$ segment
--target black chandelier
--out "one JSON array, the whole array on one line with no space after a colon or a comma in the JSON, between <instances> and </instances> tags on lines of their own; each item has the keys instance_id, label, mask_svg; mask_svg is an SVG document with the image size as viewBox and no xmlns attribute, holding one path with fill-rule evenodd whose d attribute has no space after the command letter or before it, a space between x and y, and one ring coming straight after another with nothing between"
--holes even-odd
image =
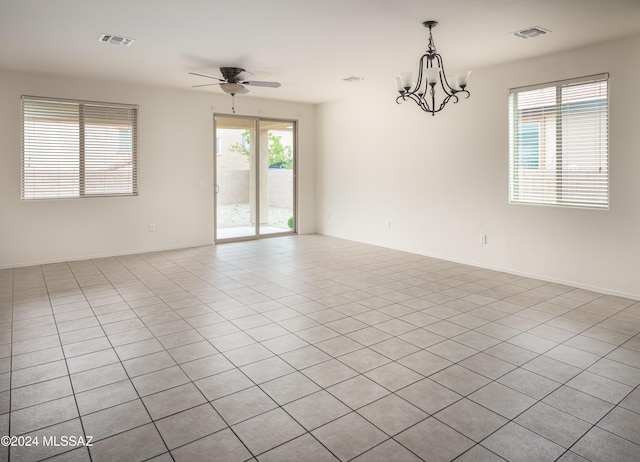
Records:
<instances>
[{"instance_id":1,"label":"black chandelier","mask_svg":"<svg viewBox=\"0 0 640 462\"><path fill-rule=\"evenodd\" d=\"M395 100L399 104L403 101L412 100L424 111L434 114L442 110L449 101L458 102L460 94L467 98L471 95L466 89L470 71L455 73L455 88L450 85L445 74L442 57L437 53L432 36L432 28L438 25L437 21L430 20L422 23L429 31L428 49L420 59L417 80L414 87L411 73L401 73L395 79L400 94ZM436 86L439 82L445 96L439 106L436 105Z\"/></svg>"}]
</instances>

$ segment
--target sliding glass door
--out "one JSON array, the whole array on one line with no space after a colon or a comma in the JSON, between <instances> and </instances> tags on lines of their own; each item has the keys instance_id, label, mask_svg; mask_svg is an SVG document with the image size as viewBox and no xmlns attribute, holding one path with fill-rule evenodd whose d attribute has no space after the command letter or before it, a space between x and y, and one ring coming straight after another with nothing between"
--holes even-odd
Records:
<instances>
[{"instance_id":1,"label":"sliding glass door","mask_svg":"<svg viewBox=\"0 0 640 462\"><path fill-rule=\"evenodd\" d=\"M296 229L296 182L295 167L296 125L295 121L215 115L215 179L215 241L254 239L262 236L294 233Z\"/></svg>"}]
</instances>

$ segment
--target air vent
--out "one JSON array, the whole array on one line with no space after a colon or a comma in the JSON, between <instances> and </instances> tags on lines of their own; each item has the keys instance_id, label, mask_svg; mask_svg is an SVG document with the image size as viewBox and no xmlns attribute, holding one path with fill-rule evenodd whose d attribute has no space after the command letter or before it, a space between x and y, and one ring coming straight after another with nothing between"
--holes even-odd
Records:
<instances>
[{"instance_id":1,"label":"air vent","mask_svg":"<svg viewBox=\"0 0 640 462\"><path fill-rule=\"evenodd\" d=\"M550 31L537 26L533 26L528 28L511 33L511 35L521 38L526 39L538 37L546 34L550 32Z\"/></svg>"},{"instance_id":2,"label":"air vent","mask_svg":"<svg viewBox=\"0 0 640 462\"><path fill-rule=\"evenodd\" d=\"M121 46L129 46L133 43L134 39L117 36L109 34L102 34L97 40L104 43L108 43Z\"/></svg>"}]
</instances>

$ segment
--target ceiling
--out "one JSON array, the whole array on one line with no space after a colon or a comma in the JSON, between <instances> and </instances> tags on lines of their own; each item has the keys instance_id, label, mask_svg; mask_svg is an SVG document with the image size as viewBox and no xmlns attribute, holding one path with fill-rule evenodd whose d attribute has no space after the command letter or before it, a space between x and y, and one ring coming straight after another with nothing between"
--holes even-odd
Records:
<instances>
[{"instance_id":1,"label":"ceiling","mask_svg":"<svg viewBox=\"0 0 640 462\"><path fill-rule=\"evenodd\" d=\"M219 66L236 66L246 68L255 74L254 80L274 80L283 83L280 89L251 87L251 96L301 102L318 103L341 98L358 86L365 89L368 82L387 82L391 91L396 91L392 78L401 71L415 71L419 57L426 49L427 31L420 23L433 18L439 22L433 33L438 52L442 53L448 73L479 68L640 34L640 0L321 0L246 0L240 1L192 0L0 0L0 69L123 81L156 86L190 89L194 85L206 83L206 79L187 74L193 72L217 75ZM552 32L534 39L519 39L509 33L531 26L539 26ZM132 38L136 41L129 47L100 43L97 38L104 33ZM202 92L222 92L218 86L191 89ZM362 83L347 83L343 79L352 76L365 78ZM473 73L468 87L473 89Z\"/></svg>"}]
</instances>

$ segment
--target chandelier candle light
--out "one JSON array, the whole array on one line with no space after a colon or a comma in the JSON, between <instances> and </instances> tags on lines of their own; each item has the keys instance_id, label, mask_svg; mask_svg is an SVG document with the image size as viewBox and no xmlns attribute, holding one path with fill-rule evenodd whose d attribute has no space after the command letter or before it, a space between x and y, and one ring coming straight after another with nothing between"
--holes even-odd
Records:
<instances>
[{"instance_id":1,"label":"chandelier candle light","mask_svg":"<svg viewBox=\"0 0 640 462\"><path fill-rule=\"evenodd\" d=\"M437 21L430 20L422 23L429 29L428 49L420 59L417 81L413 86L411 73L401 73L395 79L400 94L395 100L399 105L402 101L413 100L423 111L431 113L435 117L435 113L441 111L449 101L458 102L460 93L467 99L471 94L466 90L470 71L455 73L455 87L451 86L447 80L441 55L437 53L432 36L432 28L438 25ZM436 86L438 82L444 93L444 97L440 105L436 107Z\"/></svg>"}]
</instances>

